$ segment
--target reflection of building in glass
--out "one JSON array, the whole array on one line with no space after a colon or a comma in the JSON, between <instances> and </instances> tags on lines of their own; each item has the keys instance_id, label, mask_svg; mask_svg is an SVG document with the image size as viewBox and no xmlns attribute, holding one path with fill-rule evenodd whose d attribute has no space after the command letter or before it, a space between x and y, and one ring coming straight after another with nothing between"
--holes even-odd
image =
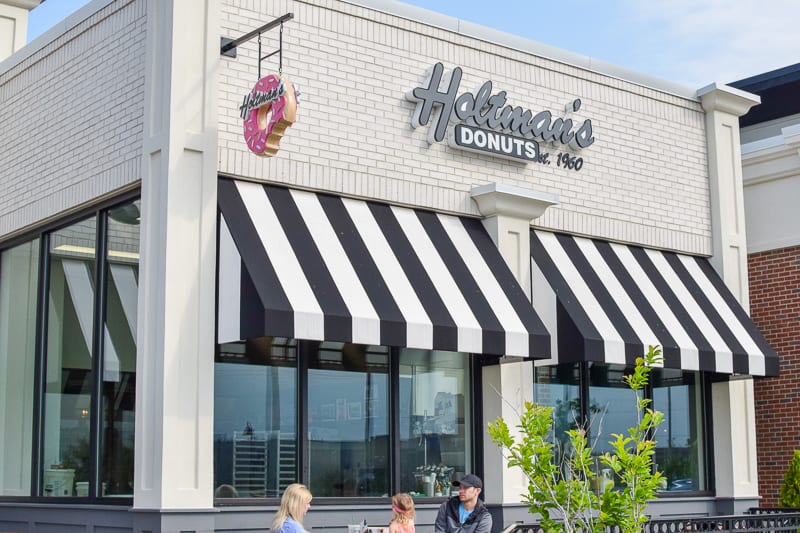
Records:
<instances>
[{"instance_id":1,"label":"reflection of building in glass","mask_svg":"<svg viewBox=\"0 0 800 533\"><path fill-rule=\"evenodd\" d=\"M283 435L277 431L255 431L251 428L243 431L233 431L233 481L232 486L236 491L238 497L249 497L258 498L279 496L288 485L294 482L296 466L295 455L295 440L293 436Z\"/></svg>"},{"instance_id":2,"label":"reflection of building in glass","mask_svg":"<svg viewBox=\"0 0 800 533\"><path fill-rule=\"evenodd\" d=\"M556 367L538 366L536 373L536 399L539 403L553 407L554 425L554 437L561 453L568 452L568 439L564 431L578 427L587 427L595 456L612 450L609 443L614 433L624 433L637 422L633 394L622 380L626 367L591 364L587 369L584 364L563 364ZM655 369L652 374L652 387L647 397L652 399L652 407L664 413L664 421L655 436L656 448L655 464L667 479L667 490L702 490L706 483L704 458L706 454L702 426L704 405L698 372L685 372L669 369ZM588 396L585 400L579 385L582 378L588 385Z\"/></svg>"}]
</instances>

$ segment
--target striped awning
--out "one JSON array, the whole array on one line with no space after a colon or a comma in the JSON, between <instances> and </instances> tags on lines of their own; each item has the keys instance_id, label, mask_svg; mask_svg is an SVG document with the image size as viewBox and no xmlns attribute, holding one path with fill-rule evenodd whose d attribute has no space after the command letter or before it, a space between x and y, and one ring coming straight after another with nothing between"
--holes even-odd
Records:
<instances>
[{"instance_id":1,"label":"striped awning","mask_svg":"<svg viewBox=\"0 0 800 533\"><path fill-rule=\"evenodd\" d=\"M549 357L550 339L546 330L479 220L266 185L220 178L218 200L221 213L219 255L218 343L262 336L272 336L527 357Z\"/></svg>"},{"instance_id":2,"label":"striped awning","mask_svg":"<svg viewBox=\"0 0 800 533\"><path fill-rule=\"evenodd\" d=\"M536 230L531 230L532 288L534 306L552 334L552 353L559 362L594 361L609 363L630 364L651 345L662 345L665 367L689 370L701 370L727 374L778 375L778 358L707 259L674 253Z\"/></svg>"}]
</instances>

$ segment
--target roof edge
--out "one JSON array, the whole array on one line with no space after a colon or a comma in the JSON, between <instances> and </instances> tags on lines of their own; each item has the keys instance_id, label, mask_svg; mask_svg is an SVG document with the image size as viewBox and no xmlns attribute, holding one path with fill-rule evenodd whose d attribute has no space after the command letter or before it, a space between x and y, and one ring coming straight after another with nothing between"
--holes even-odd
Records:
<instances>
[{"instance_id":1,"label":"roof edge","mask_svg":"<svg viewBox=\"0 0 800 533\"><path fill-rule=\"evenodd\" d=\"M696 89L688 86L615 65L610 63L526 38L416 6L406 4L396 0L340 0L346 3L405 18L416 22L521 51L596 73L694 101L699 101Z\"/></svg>"},{"instance_id":2,"label":"roof edge","mask_svg":"<svg viewBox=\"0 0 800 533\"><path fill-rule=\"evenodd\" d=\"M46 46L73 27L110 4L116 0L93 0L76 11L44 32L32 41L28 43L6 59L0 62L0 75L4 74Z\"/></svg>"}]
</instances>

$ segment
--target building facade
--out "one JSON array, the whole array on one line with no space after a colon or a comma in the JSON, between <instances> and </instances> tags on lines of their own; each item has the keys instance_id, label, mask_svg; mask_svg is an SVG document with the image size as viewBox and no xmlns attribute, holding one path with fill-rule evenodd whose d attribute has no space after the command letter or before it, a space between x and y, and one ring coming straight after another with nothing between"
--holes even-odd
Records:
<instances>
[{"instance_id":1,"label":"building facade","mask_svg":"<svg viewBox=\"0 0 800 533\"><path fill-rule=\"evenodd\" d=\"M437 507L462 472L481 474L496 530L515 521L532 521L520 499L525 484L484 433L485 423L501 416L512 423L526 400L553 406L558 429L584 423L605 452L604 437L632 424L631 397L621 377L650 344L663 347L664 361L647 393L666 415L656 459L668 482L650 508L653 516L703 516L744 510L759 503L752 377L777 374L777 357L747 316L748 287L738 120L759 97L725 85L689 89L399 3L383 1L97 0L0 64L2 211L0 215L0 356L1 372L0 530L266 531L284 486L300 480L316 495L305 526L342 532L352 521L386 524L392 492L414 493L420 529L431 528ZM225 44L283 17L284 22L222 54Z\"/></svg>"},{"instance_id":2,"label":"building facade","mask_svg":"<svg viewBox=\"0 0 800 533\"><path fill-rule=\"evenodd\" d=\"M798 154L800 126L800 110L793 96L800 87L800 65L793 65L736 82L732 85L757 95L763 101L740 119L750 282L750 303L753 320L782 358L780 376L756 381L756 418L760 491L764 505L777 506L784 475L798 445L797 412L798 403L794 395L798 378L797 372L800 300L800 221L793 203L800 193L800 158Z\"/></svg>"}]
</instances>

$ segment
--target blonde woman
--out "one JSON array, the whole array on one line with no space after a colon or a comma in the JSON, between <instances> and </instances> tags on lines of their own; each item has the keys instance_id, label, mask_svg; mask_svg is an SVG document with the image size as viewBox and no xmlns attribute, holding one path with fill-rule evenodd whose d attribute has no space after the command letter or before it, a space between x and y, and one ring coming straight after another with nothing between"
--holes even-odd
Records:
<instances>
[{"instance_id":1,"label":"blonde woman","mask_svg":"<svg viewBox=\"0 0 800 533\"><path fill-rule=\"evenodd\" d=\"M278 533L306 533L303 524L303 519L310 507L312 495L308 488L302 484L296 483L288 486L283 493L279 509L273 521L272 527L272 531Z\"/></svg>"},{"instance_id":2,"label":"blonde woman","mask_svg":"<svg viewBox=\"0 0 800 533\"><path fill-rule=\"evenodd\" d=\"M414 519L415 517L414 502L411 496L406 493L397 493L392 498L392 505L393 517L389 524L388 533L415 533L415 526Z\"/></svg>"}]
</instances>

